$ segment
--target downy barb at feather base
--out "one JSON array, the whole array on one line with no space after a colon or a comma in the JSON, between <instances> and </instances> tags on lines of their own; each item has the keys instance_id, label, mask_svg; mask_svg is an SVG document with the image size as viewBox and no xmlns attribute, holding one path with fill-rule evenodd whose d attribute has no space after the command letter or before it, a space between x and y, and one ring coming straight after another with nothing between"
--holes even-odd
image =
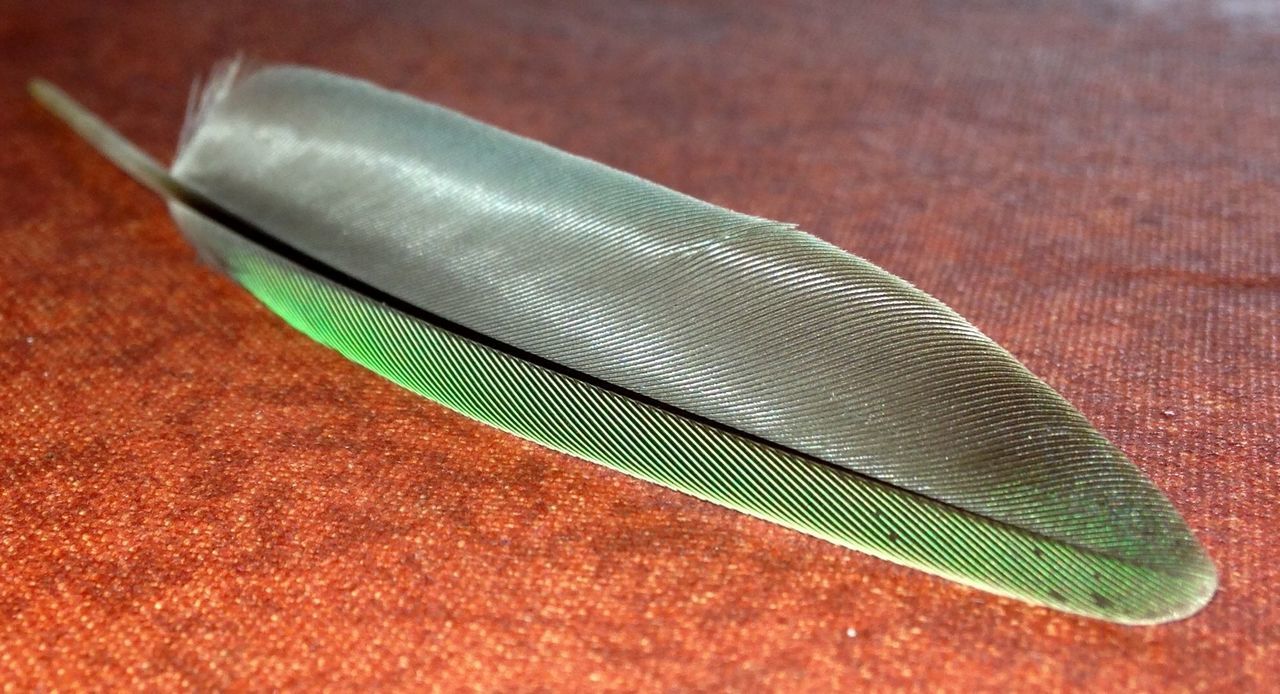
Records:
<instances>
[{"instance_id":1,"label":"downy barb at feather base","mask_svg":"<svg viewBox=\"0 0 1280 694\"><path fill-rule=\"evenodd\" d=\"M1214 567L1177 512L1147 478L1060 396L956 313L905 281L789 225L738 214L372 84L302 67L268 67L238 77L233 67L212 80L190 117L175 164L167 172L54 87L35 81L33 94L124 169L168 199L175 220L194 246L291 325L394 382L466 415L555 449L868 553L1002 595L1121 623L1155 623L1185 617L1206 604L1217 587Z\"/></svg>"}]
</instances>

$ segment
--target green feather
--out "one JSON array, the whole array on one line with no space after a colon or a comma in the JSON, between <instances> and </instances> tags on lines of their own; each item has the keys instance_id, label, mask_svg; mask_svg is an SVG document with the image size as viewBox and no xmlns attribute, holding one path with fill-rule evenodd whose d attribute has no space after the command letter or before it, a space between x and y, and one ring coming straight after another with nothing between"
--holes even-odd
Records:
<instances>
[{"instance_id":1,"label":"green feather","mask_svg":"<svg viewBox=\"0 0 1280 694\"><path fill-rule=\"evenodd\" d=\"M174 216L201 252L297 329L400 385L468 416L557 450L843 545L989 591L1121 623L1155 623L1187 616L1205 604L1216 589L1215 569L1176 512L1143 475L1061 398L948 308L884 271L784 225L732 213L373 86L314 71L274 67L241 81L217 80L192 125L171 176L48 84L33 88L39 97L132 174L173 201Z\"/></svg>"}]
</instances>

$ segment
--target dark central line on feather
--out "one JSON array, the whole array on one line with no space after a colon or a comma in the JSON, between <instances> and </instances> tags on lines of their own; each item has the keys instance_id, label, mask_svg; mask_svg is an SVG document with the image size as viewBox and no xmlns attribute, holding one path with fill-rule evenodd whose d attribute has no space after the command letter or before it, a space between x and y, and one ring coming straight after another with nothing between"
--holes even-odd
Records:
<instances>
[{"instance_id":1,"label":"dark central line on feather","mask_svg":"<svg viewBox=\"0 0 1280 694\"><path fill-rule=\"evenodd\" d=\"M501 341L401 299L300 250L234 213L208 197L178 180L141 150L61 90L46 82L35 80L30 86L33 95L108 158L136 180L164 197L178 202L232 233L338 286L433 327L533 365L706 427L844 474L927 501L984 523L1002 527L1012 527L1015 531L1073 548L1080 552L1113 560L1126 561L1102 552L989 517L828 461L630 390ZM1150 570L1167 573L1163 567L1145 566Z\"/></svg>"},{"instance_id":2,"label":"dark central line on feather","mask_svg":"<svg viewBox=\"0 0 1280 694\"><path fill-rule=\"evenodd\" d=\"M1112 560L1124 561L1106 553L1005 522L834 463L631 390L510 344L439 315L387 292L293 246L225 208L216 202L162 170L154 183L164 194L236 235L342 288L441 330L547 370L709 428L847 475L927 501L984 523L1002 527L1013 527L1017 532L1074 548L1083 553ZM1145 566L1150 570L1166 573L1163 567ZM899 539L895 532L891 542Z\"/></svg>"}]
</instances>

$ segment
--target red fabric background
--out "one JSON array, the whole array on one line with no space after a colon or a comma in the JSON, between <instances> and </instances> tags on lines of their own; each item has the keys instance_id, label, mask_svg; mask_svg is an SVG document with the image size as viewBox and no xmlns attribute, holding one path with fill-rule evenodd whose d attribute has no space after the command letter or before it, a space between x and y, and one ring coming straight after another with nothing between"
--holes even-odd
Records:
<instances>
[{"instance_id":1,"label":"red fabric background","mask_svg":"<svg viewBox=\"0 0 1280 694\"><path fill-rule=\"evenodd\" d=\"M1280 6L1239 0L1084 0L1065 2L558 3L534 7L500 3L12 2L0 1L0 658L0 679L19 685L273 687L463 686L566 689L580 686L813 689L921 685L959 690L1027 685L1105 689L1263 688L1280 670L1277 426L1280 421ZM26 98L21 84L36 73L57 81L155 154L171 154L191 79L238 50L262 61L296 61L369 78L734 209L790 221L904 276L958 309L1074 402L1173 498L1222 570L1221 594L1196 618L1157 628L1125 628L1025 606L860 555L526 444L408 394L306 340L192 256L156 199L125 178Z\"/></svg>"}]
</instances>

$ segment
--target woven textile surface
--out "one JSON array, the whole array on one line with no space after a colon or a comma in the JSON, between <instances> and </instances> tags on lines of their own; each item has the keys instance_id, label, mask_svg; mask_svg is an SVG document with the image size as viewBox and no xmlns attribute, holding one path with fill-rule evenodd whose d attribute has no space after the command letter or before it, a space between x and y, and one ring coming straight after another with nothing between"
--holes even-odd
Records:
<instances>
[{"instance_id":1,"label":"woven textile surface","mask_svg":"<svg viewBox=\"0 0 1280 694\"><path fill-rule=\"evenodd\" d=\"M1068 2L566 2L114 3L0 0L0 477L0 684L170 688L387 687L759 689L902 688L1262 689L1280 679L1280 213L1280 5L1242 0L1075 0ZM38 74L60 84L163 160L172 156L193 78L238 52L261 62L296 62L366 78L735 210L789 222L883 266L950 304L1071 400L1167 494L1219 565L1221 592L1199 616L1160 627L1118 627L999 598L825 543L523 442L412 395L309 341L193 255L158 200L113 168L25 96L24 81Z\"/></svg>"}]
</instances>

